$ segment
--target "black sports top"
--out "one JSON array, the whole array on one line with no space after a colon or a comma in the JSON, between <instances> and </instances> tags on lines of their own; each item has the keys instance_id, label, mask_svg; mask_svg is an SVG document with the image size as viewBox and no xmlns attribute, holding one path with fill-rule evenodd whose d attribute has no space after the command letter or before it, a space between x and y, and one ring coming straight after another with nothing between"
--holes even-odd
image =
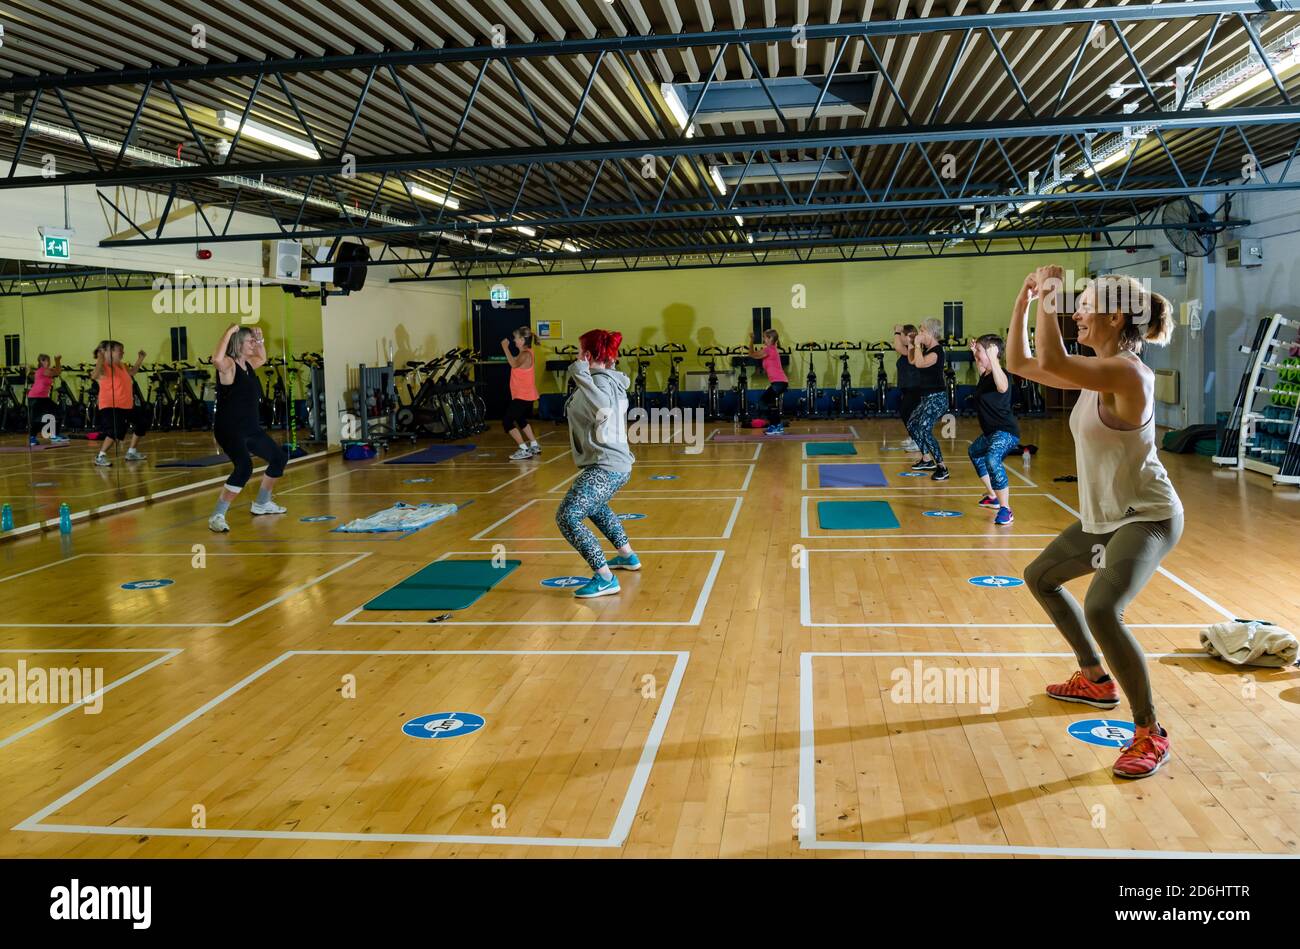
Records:
<instances>
[{"instance_id":1,"label":"black sports top","mask_svg":"<svg viewBox=\"0 0 1300 949\"><path fill-rule=\"evenodd\" d=\"M999 393L995 381L991 372L981 375L976 391L976 408L983 435L990 435L999 430L1019 436L1019 427L1012 408L1012 393L1009 386L1007 391Z\"/></svg>"},{"instance_id":2,"label":"black sports top","mask_svg":"<svg viewBox=\"0 0 1300 949\"><path fill-rule=\"evenodd\" d=\"M923 350L924 355L938 353L938 359L932 366L924 368L915 368L915 386L922 394L928 394L945 391L946 385L943 373L945 362L945 351L941 345L936 345Z\"/></svg>"},{"instance_id":3,"label":"black sports top","mask_svg":"<svg viewBox=\"0 0 1300 949\"><path fill-rule=\"evenodd\" d=\"M236 361L234 377L230 385L222 384L218 373L216 397L216 414L214 428L230 431L255 430L260 429L260 404L263 392L253 369L242 367Z\"/></svg>"}]
</instances>

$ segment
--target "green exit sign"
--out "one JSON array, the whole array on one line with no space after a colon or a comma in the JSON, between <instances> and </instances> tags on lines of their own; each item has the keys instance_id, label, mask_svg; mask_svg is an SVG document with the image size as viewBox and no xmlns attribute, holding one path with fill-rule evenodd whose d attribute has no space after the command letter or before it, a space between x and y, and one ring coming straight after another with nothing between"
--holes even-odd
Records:
<instances>
[{"instance_id":1,"label":"green exit sign","mask_svg":"<svg viewBox=\"0 0 1300 949\"><path fill-rule=\"evenodd\" d=\"M71 247L70 239L62 236L45 235L43 239L43 250L45 259L60 260L69 260Z\"/></svg>"}]
</instances>

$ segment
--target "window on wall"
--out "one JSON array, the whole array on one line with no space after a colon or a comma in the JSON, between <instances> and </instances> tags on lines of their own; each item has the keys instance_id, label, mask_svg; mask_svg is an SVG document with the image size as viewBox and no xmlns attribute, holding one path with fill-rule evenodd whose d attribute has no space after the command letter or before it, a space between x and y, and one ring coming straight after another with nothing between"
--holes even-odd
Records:
<instances>
[{"instance_id":1,"label":"window on wall","mask_svg":"<svg viewBox=\"0 0 1300 949\"><path fill-rule=\"evenodd\" d=\"M171 357L173 362L184 361L188 359L188 350L187 327L171 327Z\"/></svg>"},{"instance_id":2,"label":"window on wall","mask_svg":"<svg viewBox=\"0 0 1300 949\"><path fill-rule=\"evenodd\" d=\"M963 301L951 301L943 303L943 320L945 337L960 339L964 338L963 330L964 306Z\"/></svg>"},{"instance_id":3,"label":"window on wall","mask_svg":"<svg viewBox=\"0 0 1300 949\"><path fill-rule=\"evenodd\" d=\"M21 338L19 334L5 334L4 341L5 364L9 366L15 366L21 364Z\"/></svg>"}]
</instances>

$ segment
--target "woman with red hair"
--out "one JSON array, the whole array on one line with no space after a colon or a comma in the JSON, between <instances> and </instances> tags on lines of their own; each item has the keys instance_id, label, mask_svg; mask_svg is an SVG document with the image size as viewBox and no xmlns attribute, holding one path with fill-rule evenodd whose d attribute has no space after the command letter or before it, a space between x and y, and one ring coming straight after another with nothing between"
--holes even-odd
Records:
<instances>
[{"instance_id":1,"label":"woman with red hair","mask_svg":"<svg viewBox=\"0 0 1300 949\"><path fill-rule=\"evenodd\" d=\"M608 505L614 494L629 481L634 458L628 447L626 426L628 377L614 368L622 338L620 333L593 329L579 338L579 358L569 366L568 375L575 387L565 404L573 457L580 471L557 511L556 522L566 540L582 555L594 572L591 581L575 590L576 597L587 598L616 594L621 590L610 569L640 570L640 564L621 522ZM583 522L589 518L619 552L608 563L595 534Z\"/></svg>"}]
</instances>

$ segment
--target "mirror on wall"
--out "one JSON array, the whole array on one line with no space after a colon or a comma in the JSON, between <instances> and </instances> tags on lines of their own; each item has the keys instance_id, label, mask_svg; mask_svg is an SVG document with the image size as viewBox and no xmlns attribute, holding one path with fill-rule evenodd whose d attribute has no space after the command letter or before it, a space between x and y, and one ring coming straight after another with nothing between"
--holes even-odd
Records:
<instances>
[{"instance_id":1,"label":"mirror on wall","mask_svg":"<svg viewBox=\"0 0 1300 949\"><path fill-rule=\"evenodd\" d=\"M105 274L102 268L26 261L3 265L4 287L0 311L5 346L4 383L0 398L0 435L6 493L18 496L12 506L14 527L57 519L62 503L73 513L111 502L117 494L117 476L111 465L95 465L99 411L94 352L104 340L112 338ZM19 496L17 478L20 467L10 462L11 456L23 459L26 467L25 490Z\"/></svg>"}]
</instances>

